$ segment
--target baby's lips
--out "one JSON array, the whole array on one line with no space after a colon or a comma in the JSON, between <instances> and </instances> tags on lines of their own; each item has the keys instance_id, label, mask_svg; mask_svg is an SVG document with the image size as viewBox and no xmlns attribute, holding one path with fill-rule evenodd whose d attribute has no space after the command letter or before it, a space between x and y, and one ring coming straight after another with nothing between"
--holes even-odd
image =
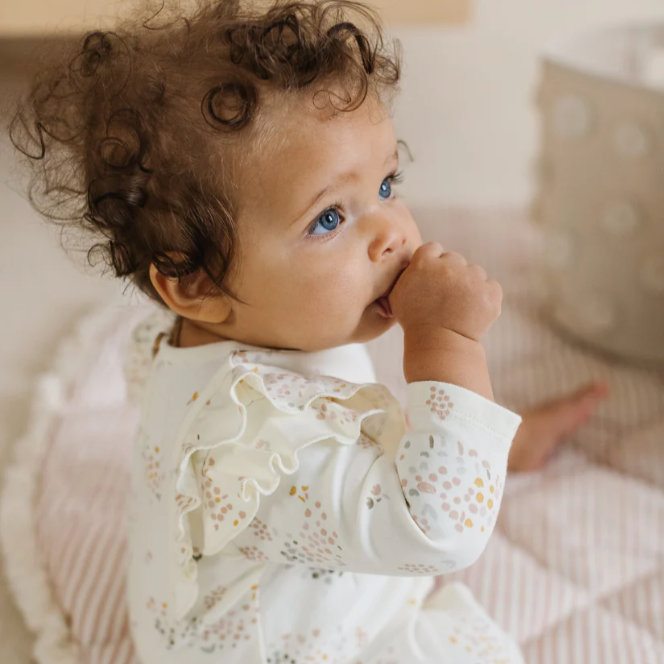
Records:
<instances>
[{"instance_id":1,"label":"baby's lips","mask_svg":"<svg viewBox=\"0 0 664 664\"><path fill-rule=\"evenodd\" d=\"M392 311L390 303L388 297L382 297L377 300L377 302L381 310L381 314L386 318L394 318Z\"/></svg>"}]
</instances>

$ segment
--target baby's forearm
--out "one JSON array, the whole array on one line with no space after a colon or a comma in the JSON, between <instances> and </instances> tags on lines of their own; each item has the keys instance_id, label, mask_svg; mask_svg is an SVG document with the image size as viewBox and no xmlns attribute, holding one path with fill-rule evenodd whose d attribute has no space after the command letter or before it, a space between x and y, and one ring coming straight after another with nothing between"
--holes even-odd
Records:
<instances>
[{"instance_id":1,"label":"baby's forearm","mask_svg":"<svg viewBox=\"0 0 664 664\"><path fill-rule=\"evenodd\" d=\"M470 390L492 401L494 400L486 359L485 351L481 343L444 328L436 327L405 331L404 375L407 382L434 381L450 383Z\"/></svg>"}]
</instances>

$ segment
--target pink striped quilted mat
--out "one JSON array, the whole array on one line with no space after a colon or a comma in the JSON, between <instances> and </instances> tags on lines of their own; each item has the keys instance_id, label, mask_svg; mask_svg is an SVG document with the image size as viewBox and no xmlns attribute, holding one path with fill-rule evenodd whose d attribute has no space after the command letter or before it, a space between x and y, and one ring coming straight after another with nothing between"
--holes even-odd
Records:
<instances>
[{"instance_id":1,"label":"pink striped quilted mat","mask_svg":"<svg viewBox=\"0 0 664 664\"><path fill-rule=\"evenodd\" d=\"M425 235L441 239L447 248L458 250L502 281L506 294L503 314L486 342L497 399L517 411L581 386L592 379L605 379L612 393L593 418L541 473L510 476L496 533L479 563L454 577L464 581L501 626L516 636L529 664L661 664L664 660L664 370L638 367L599 355L561 336L542 319L538 310L539 292L531 269L538 256L538 233L520 216L506 211L476 214L449 211L439 216L423 214ZM134 325L152 310L143 307L103 309L80 322L73 336L64 343L51 371L38 382L30 430L17 444L14 463L7 475L2 498L1 533L7 576L29 627L36 633L35 659L42 664L131 664L136 661L129 636L124 590L125 565L124 506L129 484L128 463L138 412L128 401L123 374L124 351ZM370 345L379 377L401 397L401 338L398 329Z\"/></svg>"}]
</instances>

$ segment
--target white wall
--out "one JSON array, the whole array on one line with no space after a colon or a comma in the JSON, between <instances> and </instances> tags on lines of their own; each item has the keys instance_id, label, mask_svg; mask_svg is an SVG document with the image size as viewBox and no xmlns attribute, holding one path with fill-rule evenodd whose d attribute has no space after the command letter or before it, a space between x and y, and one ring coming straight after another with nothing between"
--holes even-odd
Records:
<instances>
[{"instance_id":1,"label":"white wall","mask_svg":"<svg viewBox=\"0 0 664 664\"><path fill-rule=\"evenodd\" d=\"M538 120L533 101L538 81L538 54L543 44L562 32L617 20L651 17L664 21L664 0L476 0L475 17L471 26L463 28L399 29L393 32L402 41L405 57L403 88L395 119L398 135L408 142L416 161L406 169L405 180L401 190L411 204L520 204L528 202L532 186L532 166L538 143Z\"/></svg>"}]
</instances>

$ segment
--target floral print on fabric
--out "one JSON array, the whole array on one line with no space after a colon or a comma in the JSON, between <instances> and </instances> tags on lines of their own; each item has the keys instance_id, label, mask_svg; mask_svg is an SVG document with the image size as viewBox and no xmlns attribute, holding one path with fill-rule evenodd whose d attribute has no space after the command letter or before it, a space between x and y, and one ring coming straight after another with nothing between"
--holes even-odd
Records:
<instances>
[{"instance_id":1,"label":"floral print on fabric","mask_svg":"<svg viewBox=\"0 0 664 664\"><path fill-rule=\"evenodd\" d=\"M383 493L380 484L377 484L372 487L371 494L366 500L366 505L369 509L373 509L377 504L384 500L389 500L389 496Z\"/></svg>"},{"instance_id":2,"label":"floral print on fabric","mask_svg":"<svg viewBox=\"0 0 664 664\"><path fill-rule=\"evenodd\" d=\"M267 647L267 664L339 664L348 661L349 653L367 646L369 642L368 634L358 625L349 635L339 626L326 626L319 628L314 628L306 632L290 632L281 635L279 644L270 642Z\"/></svg>"},{"instance_id":3,"label":"floral print on fabric","mask_svg":"<svg viewBox=\"0 0 664 664\"><path fill-rule=\"evenodd\" d=\"M162 446L151 441L144 429L139 424L135 444L140 451L143 462L143 473L146 487L152 495L156 501L161 500L165 477L162 452Z\"/></svg>"},{"instance_id":4,"label":"floral print on fabric","mask_svg":"<svg viewBox=\"0 0 664 664\"><path fill-rule=\"evenodd\" d=\"M203 529L201 541L196 543L202 555L214 555L252 523L258 509L261 494L272 492L280 482L280 474L274 468L297 465L297 450L319 439L336 438L350 445L355 443L360 435L361 419L373 411L345 405L363 386L327 376L305 377L292 371L281 371L260 362L272 357L273 351L237 351L230 354L228 362L208 384L192 391L184 407L191 424L182 441L174 478L176 490L173 515L175 539L173 558L175 575L170 577L172 584L179 575L180 581L175 583L177 599L173 603L173 617L179 621L191 606L195 596L192 592L197 575L191 538L186 526L188 515L195 510L200 510ZM322 535L320 526L315 532L292 536L288 550L301 540L308 549L302 552L324 566L343 566L336 534ZM285 438L279 429L270 434L271 416L277 413L303 419L300 438ZM265 557L258 546L243 546L244 557L258 563L265 563ZM261 414L249 424L247 420L249 409ZM258 433L255 439L249 434L242 440L248 426Z\"/></svg>"},{"instance_id":5,"label":"floral print on fabric","mask_svg":"<svg viewBox=\"0 0 664 664\"><path fill-rule=\"evenodd\" d=\"M303 509L303 519L299 532L295 536L290 533L286 533L286 539L283 544L283 549L280 553L289 563L301 563L309 565L325 565L333 567L344 567L343 554L343 549L339 542L339 536L337 532L328 520L328 515L320 501L310 501L308 491L298 496L298 487L292 486L290 495L303 501L305 505ZM301 487L302 491L309 487Z\"/></svg>"},{"instance_id":6,"label":"floral print on fabric","mask_svg":"<svg viewBox=\"0 0 664 664\"><path fill-rule=\"evenodd\" d=\"M236 379L250 373L262 379L262 386L261 390L268 399L284 412L291 412L298 410L303 410L316 399L324 396L332 398L348 399L360 389L361 385L354 384L330 376L304 376L295 372L285 370L279 371L264 362L274 355L275 351L240 351L235 353L230 360ZM319 417L325 415L325 411L319 406Z\"/></svg>"},{"instance_id":7,"label":"floral print on fabric","mask_svg":"<svg viewBox=\"0 0 664 664\"><path fill-rule=\"evenodd\" d=\"M468 661L472 661L481 664L515 664L506 646L504 636L486 616L461 614L455 617L452 632L448 637L452 656L459 659L468 657Z\"/></svg>"},{"instance_id":8,"label":"floral print on fabric","mask_svg":"<svg viewBox=\"0 0 664 664\"><path fill-rule=\"evenodd\" d=\"M254 636L259 617L259 606L256 600L256 593L253 593L254 601L240 602L220 619L213 624L205 627L201 631L199 641L201 650L207 654L220 653L238 648L240 644L251 640ZM256 585L253 590L258 590Z\"/></svg>"},{"instance_id":9,"label":"floral print on fabric","mask_svg":"<svg viewBox=\"0 0 664 664\"><path fill-rule=\"evenodd\" d=\"M477 450L467 448L459 441L452 442L440 435L430 435L423 438L420 433L419 439L411 437L404 441L396 464L402 478L401 484L415 521L423 532L432 536L442 536L450 525L459 533L476 528L482 532L493 527L500 502L502 490L502 481L500 475L492 471L489 461L481 459ZM428 445L423 449L419 441L428 438Z\"/></svg>"},{"instance_id":10,"label":"floral print on fabric","mask_svg":"<svg viewBox=\"0 0 664 664\"><path fill-rule=\"evenodd\" d=\"M443 388L437 388L433 386L430 389L430 393L426 403L432 413L436 414L441 420L445 420L450 415L454 405L451 401L449 396Z\"/></svg>"},{"instance_id":11,"label":"floral print on fabric","mask_svg":"<svg viewBox=\"0 0 664 664\"><path fill-rule=\"evenodd\" d=\"M418 625L433 583L429 576L471 564L485 545L500 501L504 465L517 416L498 413L499 406L448 384L409 386L410 433L398 402L383 385L352 383L307 369L301 355L243 348L231 341L191 356L203 365L199 375L165 342L156 356L164 368L152 374L143 423L148 435L160 438L136 450L135 495L139 506L132 532L132 625L145 660L165 664L199 664L220 660L231 664L376 662L376 656L387 654L404 624ZM453 661L457 646L440 636L436 660ZM158 416L163 403L171 404L168 428ZM415 661L417 654L407 643L399 661Z\"/></svg>"}]
</instances>

